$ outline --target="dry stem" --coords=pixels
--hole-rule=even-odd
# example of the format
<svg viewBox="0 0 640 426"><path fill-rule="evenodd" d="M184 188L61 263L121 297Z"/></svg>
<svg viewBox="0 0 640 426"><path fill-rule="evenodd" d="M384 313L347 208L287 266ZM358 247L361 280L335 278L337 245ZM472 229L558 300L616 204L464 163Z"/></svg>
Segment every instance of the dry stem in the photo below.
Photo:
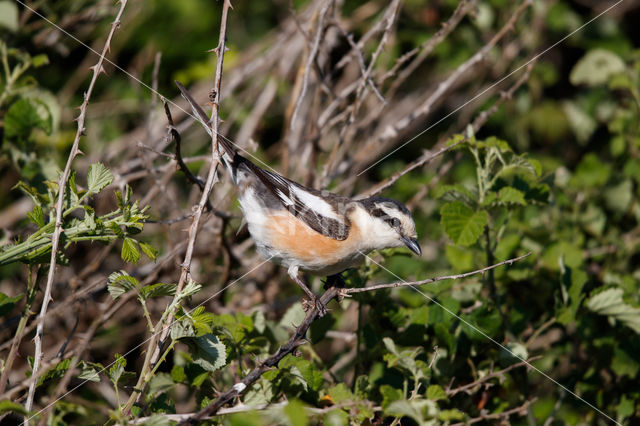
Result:
<svg viewBox="0 0 640 426"><path fill-rule="evenodd" d="M72 162L79 153L79 142L85 131L84 123L88 104L99 74L104 71L103 64L106 55L110 48L111 41L116 30L119 26L121 17L127 4L127 0L120 0L120 8L114 21L98 61L92 68L93 74L88 88L84 95L84 99L80 107L80 113L77 119L77 131L62 175L58 183L58 197L56 205L56 218L55 229L52 238L51 260L41 308L38 318L43 318L47 312L48 305L51 299L51 291L55 273L58 250L62 228L62 218L65 188L70 175ZM34 339L35 347L33 370L32 374L36 375L40 366L42 355L42 337L45 323L41 321L38 325ZM25 407L26 411L31 411L37 382L33 381L30 386Z"/></svg>

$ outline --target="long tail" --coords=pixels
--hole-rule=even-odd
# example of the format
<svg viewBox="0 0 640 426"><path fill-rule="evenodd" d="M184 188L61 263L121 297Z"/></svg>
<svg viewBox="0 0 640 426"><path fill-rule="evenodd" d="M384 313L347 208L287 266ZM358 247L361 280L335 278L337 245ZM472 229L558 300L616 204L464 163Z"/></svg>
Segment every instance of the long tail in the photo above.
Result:
<svg viewBox="0 0 640 426"><path fill-rule="evenodd" d="M175 82L181 92L182 95L190 105L195 117L201 124L210 136L212 136L211 122L209 118L202 108L198 104L184 86L177 80ZM221 135L219 135L218 140L219 145L221 146L224 152L221 153L223 159L230 169L237 154L237 152L229 142Z"/></svg>

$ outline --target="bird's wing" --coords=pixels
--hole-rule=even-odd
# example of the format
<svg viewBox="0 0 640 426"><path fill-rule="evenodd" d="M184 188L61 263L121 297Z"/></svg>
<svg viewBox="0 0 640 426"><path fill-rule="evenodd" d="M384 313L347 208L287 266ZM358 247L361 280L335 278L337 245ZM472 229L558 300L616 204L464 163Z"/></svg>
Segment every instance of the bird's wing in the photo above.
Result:
<svg viewBox="0 0 640 426"><path fill-rule="evenodd" d="M347 238L350 230L350 223L346 215L350 199L328 193L324 194L312 189L307 188L280 175L263 169L245 159L247 165L251 171L272 194L279 200L283 207L314 230L327 237L338 240L343 240Z"/></svg>
<svg viewBox="0 0 640 426"><path fill-rule="evenodd" d="M231 145L223 137L217 138L228 157L224 158L236 183L236 176L238 168L244 166L245 170L253 174L282 205L287 210L314 230L332 239L341 240L346 239L349 233L350 223L346 215L349 199L328 193L324 194L312 189L304 187L278 174L262 169L236 152ZM196 118L210 135L212 134L210 119L182 84L175 81L183 96L189 103Z"/></svg>

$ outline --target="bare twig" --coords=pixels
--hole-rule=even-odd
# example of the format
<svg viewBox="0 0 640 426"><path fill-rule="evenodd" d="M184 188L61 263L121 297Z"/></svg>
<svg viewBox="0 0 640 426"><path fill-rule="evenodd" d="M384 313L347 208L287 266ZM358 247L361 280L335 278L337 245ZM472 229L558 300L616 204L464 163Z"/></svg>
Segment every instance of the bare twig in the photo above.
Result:
<svg viewBox="0 0 640 426"><path fill-rule="evenodd" d="M521 405L512 409L499 413L490 414L482 415L478 417L466 420L462 422L452 424L451 426L460 426L467 425L487 420L496 420L500 419L507 420L511 415L518 414L522 416L526 415L528 408L538 399L534 397L531 399L526 401Z"/></svg>
<svg viewBox="0 0 640 426"><path fill-rule="evenodd" d="M417 47L406 53L398 59L392 68L379 79L378 84L382 84L387 79L393 76L398 72L399 68L416 55L418 55L406 68L402 70L391 86L387 93L387 97L392 97L397 90L428 56L432 53L436 46L444 40L457 26L462 19L476 4L478 0L462 0L458 5L452 15L433 36L423 43L421 46Z"/></svg>
<svg viewBox="0 0 640 426"><path fill-rule="evenodd" d="M212 107L211 132L211 162L206 182L199 202L194 208L187 244L187 248L184 260L181 266L181 273L176 292L176 298L179 295L190 274L190 268L201 216L207 204L210 194L217 179L217 169L220 159L218 147L219 108L222 74L226 44L226 30L228 13L231 6L230 0L225 0L223 4L218 44L214 51L217 56L216 68L213 91L211 95ZM148 374L159 360L168 337L173 317L171 312L164 322L156 325L155 330L162 330L160 334L154 333L150 338L146 355L136 386L125 406L123 412L128 413L136 400L142 395L142 389L150 378Z"/></svg>
<svg viewBox="0 0 640 426"><path fill-rule="evenodd" d="M515 363L501 370L497 371L493 371L485 376L471 383L463 385L453 389L448 389L445 391L448 396L453 396L461 392L470 393L475 388L491 379L496 378L500 378L506 373L514 369L519 368L525 366L529 366L530 363L538 359L542 358L542 356L536 356L528 359L528 360Z"/></svg>
<svg viewBox="0 0 640 426"><path fill-rule="evenodd" d="M361 154L354 159L355 167L358 171L368 160L393 143L417 121L422 119L430 113L432 109L454 85L476 65L482 61L493 47L512 29L519 18L532 3L532 0L525 0L514 12L504 26L479 50L470 58L461 65L443 81L439 84L435 91L429 95L426 99L409 114L401 119L388 125L381 131L379 136L373 140L360 150ZM432 127L439 123L442 119L432 125L404 143L393 151L380 158L359 173L363 173L412 141ZM485 92L481 92L469 101L470 102Z"/></svg>
<svg viewBox="0 0 640 426"><path fill-rule="evenodd" d="M290 122L290 129L293 130L299 110L306 93L308 85L308 81L311 68L314 62L319 49L320 43L325 30L324 21L330 6L333 4L333 1L325 1L320 12L318 19L316 34L314 38L314 42L311 50L307 58L301 91L295 105Z"/></svg>
<svg viewBox="0 0 640 426"><path fill-rule="evenodd" d="M478 274L483 274L483 273L504 265L510 265L531 255L531 252L518 257L503 261L487 267L473 271L461 274L443 276L417 281L408 282L403 281L381 284L358 288L349 288L343 289L341 294L345 295L372 291L389 288L407 287L411 286L422 285L444 280L455 280Z"/></svg>
<svg viewBox="0 0 640 426"><path fill-rule="evenodd" d="M84 99L80 107L80 113L77 119L77 131L62 175L58 183L58 197L56 205L56 218L55 227L52 238L52 250L49 270L39 317L45 317L51 297L51 291L55 274L60 236L62 232L62 218L65 188L70 175L72 163L79 152L79 140L85 133L84 123L88 104L99 74L104 72L103 63L106 55L110 48L111 41L116 30L119 26L121 18L128 0L120 0L120 8L114 21L98 61L92 68L92 77L88 88L84 95ZM35 344L33 375L37 374L42 357L42 338L44 326L44 322L39 322L34 340ZM28 396L25 405L26 411L31 411L37 382L33 381L29 389Z"/></svg>

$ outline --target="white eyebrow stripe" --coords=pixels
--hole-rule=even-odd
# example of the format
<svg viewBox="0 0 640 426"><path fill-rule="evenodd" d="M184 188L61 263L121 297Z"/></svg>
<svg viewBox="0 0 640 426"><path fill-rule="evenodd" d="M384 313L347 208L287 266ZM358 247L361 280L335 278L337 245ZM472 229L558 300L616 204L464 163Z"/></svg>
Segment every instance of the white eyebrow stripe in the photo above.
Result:
<svg viewBox="0 0 640 426"><path fill-rule="evenodd" d="M382 210L390 217L398 217L398 213L400 213L398 210L389 208L383 204L379 204L378 207Z"/></svg>
<svg viewBox="0 0 640 426"><path fill-rule="evenodd" d="M322 216L343 222L343 218L336 213L332 206L321 198L295 186L290 186L290 188L293 192L294 196L309 210L313 213Z"/></svg>

